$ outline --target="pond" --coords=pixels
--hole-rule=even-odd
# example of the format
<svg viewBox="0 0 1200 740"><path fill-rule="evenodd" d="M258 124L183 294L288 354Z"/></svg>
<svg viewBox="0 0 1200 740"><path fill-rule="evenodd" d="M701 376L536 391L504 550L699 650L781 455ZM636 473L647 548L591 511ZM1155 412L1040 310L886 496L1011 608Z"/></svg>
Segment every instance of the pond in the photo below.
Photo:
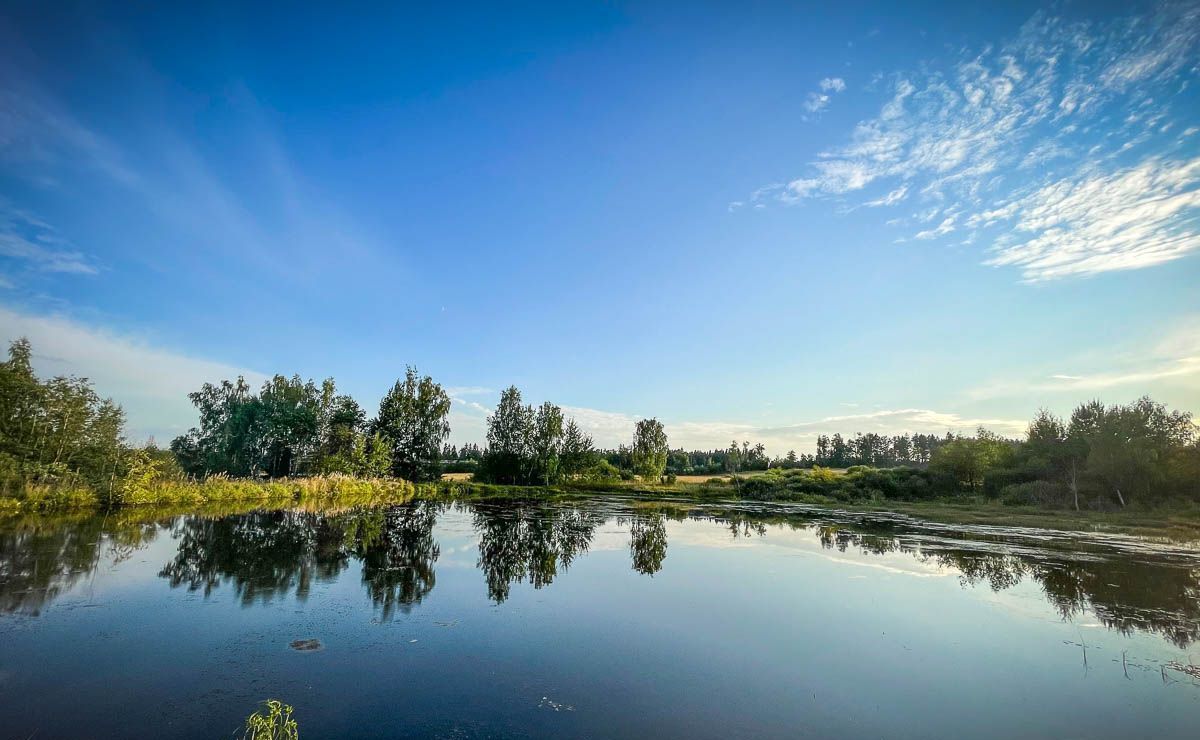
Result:
<svg viewBox="0 0 1200 740"><path fill-rule="evenodd" d="M302 737L815 737L866 738L991 737L1194 738L1200 719L1200 680L1188 666L1200 662L1200 551L1133 538L994 527L934 525L903 517L778 505L647 503L612 497L572 502L413 503L405 506L319 511L301 509L154 517L146 511L0 522L0 738L232 737L259 701L274 697L294 706Z"/></svg>

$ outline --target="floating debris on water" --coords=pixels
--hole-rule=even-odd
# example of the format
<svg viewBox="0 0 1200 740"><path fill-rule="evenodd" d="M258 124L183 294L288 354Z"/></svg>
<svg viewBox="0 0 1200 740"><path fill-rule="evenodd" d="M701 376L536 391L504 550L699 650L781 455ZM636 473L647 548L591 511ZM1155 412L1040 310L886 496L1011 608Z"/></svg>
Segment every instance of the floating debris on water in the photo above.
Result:
<svg viewBox="0 0 1200 740"><path fill-rule="evenodd" d="M322 649L322 643L316 639L301 639L292 641L289 645L291 649L299 651L314 651Z"/></svg>
<svg viewBox="0 0 1200 740"><path fill-rule="evenodd" d="M575 708L571 705L565 704L551 700L547 697L543 696L537 707L540 708L549 708L556 712L563 711L575 711Z"/></svg>

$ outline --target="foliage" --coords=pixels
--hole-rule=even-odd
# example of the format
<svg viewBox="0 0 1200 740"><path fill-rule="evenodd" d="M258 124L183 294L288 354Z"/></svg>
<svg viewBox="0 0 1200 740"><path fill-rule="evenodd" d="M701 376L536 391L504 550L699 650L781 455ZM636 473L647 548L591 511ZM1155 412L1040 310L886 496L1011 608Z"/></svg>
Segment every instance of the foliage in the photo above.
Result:
<svg viewBox="0 0 1200 740"><path fill-rule="evenodd" d="M636 424L632 449L632 469L635 474L640 476L645 480L658 480L665 471L669 449L667 437L662 424L655 418L639 420Z"/></svg>
<svg viewBox="0 0 1200 740"><path fill-rule="evenodd" d="M124 413L112 400L98 397L87 379L61 376L42 381L32 372L32 348L26 339L11 342L8 361L0 363L0 495L37 497L46 492L91 491L96 497L108 500L116 494L128 469L129 463L123 438Z"/></svg>
<svg viewBox="0 0 1200 740"><path fill-rule="evenodd" d="M261 707L246 719L246 726L243 735L244 740L298 740L299 736L298 722L292 717L293 708L275 699L264 701Z"/></svg>
<svg viewBox="0 0 1200 740"><path fill-rule="evenodd" d="M573 419L566 419L558 406L546 401L537 409L523 403L520 391L514 386L503 391L497 408L488 418L487 447L483 452L475 477L482 482L516 485L551 485L568 478L584 476L595 463L596 456L591 438L582 431Z"/></svg>
<svg viewBox="0 0 1200 740"><path fill-rule="evenodd" d="M986 472L1001 465L1011 457L1015 448L1014 444L980 428L975 438L957 438L940 447L933 455L930 465L932 470L951 475L960 483L973 492L982 486Z"/></svg>
<svg viewBox="0 0 1200 740"><path fill-rule="evenodd" d="M451 404L448 394L429 376L419 377L415 368L408 366L404 380L397 381L381 401L378 415L372 426L373 431L390 441L392 449L392 475L414 481L436 480L440 474L440 458L443 445L450 431L448 416Z"/></svg>
<svg viewBox="0 0 1200 740"><path fill-rule="evenodd" d="M404 379L396 382L382 400L378 417L369 423L360 405L352 397L337 393L334 379L327 379L320 384L277 375L265 382L256 395L242 377L206 385L189 396L199 415L199 426L172 441L170 448L184 473L201 478L211 475L278 478L322 474L339 474L373 477L392 475L415 481L436 480L444 440L448 434L449 395L428 376L421 378L410 366Z"/></svg>
<svg viewBox="0 0 1200 740"><path fill-rule="evenodd" d="M1044 480L1035 480L1026 482L1013 484L1006 486L999 491L999 497L1002 504L1010 506L1021 505L1034 505L1057 508L1065 505L1067 497L1065 489L1059 484Z"/></svg>

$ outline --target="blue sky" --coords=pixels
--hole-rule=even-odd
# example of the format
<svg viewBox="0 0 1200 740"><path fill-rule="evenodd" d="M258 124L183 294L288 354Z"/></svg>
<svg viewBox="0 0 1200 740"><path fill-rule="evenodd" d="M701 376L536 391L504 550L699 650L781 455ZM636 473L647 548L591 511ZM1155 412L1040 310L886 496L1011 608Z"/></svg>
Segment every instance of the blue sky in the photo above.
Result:
<svg viewBox="0 0 1200 740"><path fill-rule="evenodd" d="M835 10L792 3L461 5L440 9L381 6L373 12L213 3L186 13L164 4L6 3L0 13L0 337L30 336L43 372L86 374L127 408L131 437L168 439L194 423L185 392L230 374L330 376L370 408L407 363L454 389L454 441L481 440L484 415L507 384L569 408L604 445L626 438L636 417L659 416L677 445L713 447L736 437L763 441L775 452L810 449L816 432L969 430L980 424L1015 434L1040 405L1063 413L1087 397L1124 402L1147 392L1174 407L1200 412L1200 9L1196 4L1008 3L984 12L959 3L847 4Z"/></svg>

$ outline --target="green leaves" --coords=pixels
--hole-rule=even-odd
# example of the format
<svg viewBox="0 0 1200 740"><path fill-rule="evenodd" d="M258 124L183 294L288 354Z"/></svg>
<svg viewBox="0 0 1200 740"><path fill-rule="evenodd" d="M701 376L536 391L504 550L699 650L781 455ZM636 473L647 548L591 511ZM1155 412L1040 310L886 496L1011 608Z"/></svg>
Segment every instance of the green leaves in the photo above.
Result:
<svg viewBox="0 0 1200 740"><path fill-rule="evenodd" d="M85 486L109 499L125 472L123 431L124 417L121 408L110 400L100 398L86 379L60 376L42 382L34 375L31 365L32 352L28 341L21 339L10 344L9 360L0 364L0 464L0 493L22 495L28 484L61 488Z"/></svg>
<svg viewBox="0 0 1200 740"><path fill-rule="evenodd" d="M636 425L632 451L634 473L645 479L657 481L665 471L669 449L667 437L662 424L655 418L639 420Z"/></svg>
<svg viewBox="0 0 1200 740"><path fill-rule="evenodd" d="M451 401L447 393L429 376L419 377L416 368L408 367L404 379L397 381L381 401L378 417L372 425L373 430L390 440L392 453L391 472L396 476L415 482L436 480L440 473L440 458L443 444L450 432L448 417Z"/></svg>
<svg viewBox="0 0 1200 740"><path fill-rule="evenodd" d="M561 408L546 401L535 411L532 406L523 405L520 391L513 385L504 391L494 413L488 417L487 447L476 478L481 481L526 485L553 485L565 477L580 474L594 463L595 455L592 441L573 420L565 420Z"/></svg>

